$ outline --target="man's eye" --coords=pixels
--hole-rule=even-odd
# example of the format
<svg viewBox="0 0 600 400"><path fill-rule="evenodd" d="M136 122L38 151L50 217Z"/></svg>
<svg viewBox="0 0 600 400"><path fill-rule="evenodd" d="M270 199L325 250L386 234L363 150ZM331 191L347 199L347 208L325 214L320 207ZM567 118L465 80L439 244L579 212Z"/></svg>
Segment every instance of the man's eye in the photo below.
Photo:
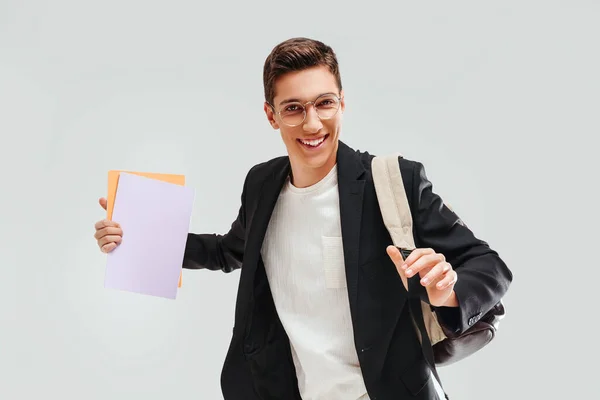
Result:
<svg viewBox="0 0 600 400"><path fill-rule="evenodd" d="M289 105L291 106L287 106L284 110L286 112L296 112L300 110L300 107L297 105Z"/></svg>
<svg viewBox="0 0 600 400"><path fill-rule="evenodd" d="M325 100L323 100L318 103L317 107L322 108L330 108L335 106L336 104L335 100L327 99Z"/></svg>

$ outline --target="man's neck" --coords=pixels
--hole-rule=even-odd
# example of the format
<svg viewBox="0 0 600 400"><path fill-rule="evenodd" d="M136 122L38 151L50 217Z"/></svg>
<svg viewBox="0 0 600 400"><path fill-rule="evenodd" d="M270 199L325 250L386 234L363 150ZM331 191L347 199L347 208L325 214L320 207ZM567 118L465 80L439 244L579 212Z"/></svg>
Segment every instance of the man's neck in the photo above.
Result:
<svg viewBox="0 0 600 400"><path fill-rule="evenodd" d="M291 182L295 187L302 188L311 186L322 180L332 169L336 163L336 157L334 156L322 166L318 168L309 168L301 166L295 166L293 162L291 164Z"/></svg>

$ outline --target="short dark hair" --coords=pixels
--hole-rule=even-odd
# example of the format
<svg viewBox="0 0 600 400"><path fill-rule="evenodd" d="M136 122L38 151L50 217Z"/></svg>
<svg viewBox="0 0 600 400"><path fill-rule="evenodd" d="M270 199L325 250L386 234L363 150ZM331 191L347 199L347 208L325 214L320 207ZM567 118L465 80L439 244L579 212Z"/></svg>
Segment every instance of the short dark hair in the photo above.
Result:
<svg viewBox="0 0 600 400"><path fill-rule="evenodd" d="M277 79L281 76L289 72L299 71L318 66L326 66L334 76L339 90L341 91L342 86L337 57L332 48L320 41L302 37L298 37L289 39L275 46L265 61L263 71L263 80L265 100L271 105L275 96L275 84Z"/></svg>

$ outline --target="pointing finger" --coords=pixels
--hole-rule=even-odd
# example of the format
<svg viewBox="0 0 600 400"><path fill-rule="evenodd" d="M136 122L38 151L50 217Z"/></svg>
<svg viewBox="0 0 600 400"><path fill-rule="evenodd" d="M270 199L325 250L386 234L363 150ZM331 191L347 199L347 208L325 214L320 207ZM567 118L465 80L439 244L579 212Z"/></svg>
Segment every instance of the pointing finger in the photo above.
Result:
<svg viewBox="0 0 600 400"><path fill-rule="evenodd" d="M400 276L405 289L408 290L408 282L403 270L400 267L404 261L401 253L397 247L391 245L386 248L386 251L392 261L393 261Z"/></svg>
<svg viewBox="0 0 600 400"><path fill-rule="evenodd" d="M404 261L402 255L397 247L391 245L386 248L387 255L388 254L396 266L397 267L399 267Z"/></svg>

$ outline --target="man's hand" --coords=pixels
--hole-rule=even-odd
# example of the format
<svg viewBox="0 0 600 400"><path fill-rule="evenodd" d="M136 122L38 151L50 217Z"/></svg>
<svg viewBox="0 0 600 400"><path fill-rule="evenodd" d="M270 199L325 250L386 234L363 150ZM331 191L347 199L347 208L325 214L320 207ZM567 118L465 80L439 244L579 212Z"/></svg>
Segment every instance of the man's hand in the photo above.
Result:
<svg viewBox="0 0 600 400"><path fill-rule="evenodd" d="M457 275L450 264L446 261L443 254L436 253L431 249L415 249L405 261L399 250L394 246L388 246L386 250L396 267L406 289L408 290L407 278L420 274L421 284L426 288L430 304L434 306L440 306L457 307L458 305L454 289L457 279Z"/></svg>
<svg viewBox="0 0 600 400"><path fill-rule="evenodd" d="M105 219L98 221L95 225L95 232L94 236L102 252L107 253L115 249L122 239L123 232L118 223ZM107 200L104 198L99 198L99 204L105 211L107 207Z"/></svg>

